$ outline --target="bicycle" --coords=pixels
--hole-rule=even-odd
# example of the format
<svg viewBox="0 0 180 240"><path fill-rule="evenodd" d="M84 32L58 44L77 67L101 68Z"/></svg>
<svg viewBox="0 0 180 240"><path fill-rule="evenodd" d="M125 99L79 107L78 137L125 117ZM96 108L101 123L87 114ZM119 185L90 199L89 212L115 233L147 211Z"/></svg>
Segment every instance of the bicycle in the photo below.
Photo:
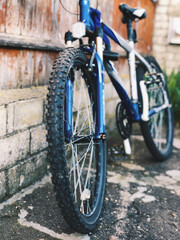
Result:
<svg viewBox="0 0 180 240"><path fill-rule="evenodd" d="M60 208L65 219L69 225L77 231L83 233L92 231L96 228L100 218L105 194L106 176L106 145L104 81L104 71L106 71L121 100L117 106L116 113L117 127L124 141L125 151L129 155L131 152L129 138L131 134L131 127L133 122L140 122L142 133L147 146L152 154L155 158L162 161L168 158L172 152L173 132L173 123L172 108L164 75L159 65L153 57L142 57L138 52L134 50L134 43L136 42L135 33L132 27L132 21L139 20L146 18L146 13L145 9L134 9L129 7L125 4L120 5L119 8L123 15L123 23L127 25L128 41L119 36L116 32L101 21L101 13L96 9L90 8L90 0L79 0L80 12L80 22L73 24L73 32L68 31L65 36L66 49L60 53L54 64L49 83L49 88L47 110L47 124L48 158L50 162L53 182ZM113 39L116 43L126 51L128 55L131 89L131 99L127 94L115 69L112 62L117 60L119 55L111 50L110 42L109 38ZM72 45L73 41L78 41L78 48ZM88 44L82 44L85 36L88 40Z"/></svg>

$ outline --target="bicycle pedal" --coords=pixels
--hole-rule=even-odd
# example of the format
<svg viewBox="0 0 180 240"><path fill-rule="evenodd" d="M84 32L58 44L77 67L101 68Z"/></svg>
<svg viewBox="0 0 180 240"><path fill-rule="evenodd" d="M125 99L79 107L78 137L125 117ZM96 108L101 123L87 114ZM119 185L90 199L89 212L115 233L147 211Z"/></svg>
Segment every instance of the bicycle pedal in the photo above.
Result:
<svg viewBox="0 0 180 240"><path fill-rule="evenodd" d="M123 141L125 153L127 155L131 155L131 151L132 153L131 148L130 142L128 137L127 139L124 139Z"/></svg>

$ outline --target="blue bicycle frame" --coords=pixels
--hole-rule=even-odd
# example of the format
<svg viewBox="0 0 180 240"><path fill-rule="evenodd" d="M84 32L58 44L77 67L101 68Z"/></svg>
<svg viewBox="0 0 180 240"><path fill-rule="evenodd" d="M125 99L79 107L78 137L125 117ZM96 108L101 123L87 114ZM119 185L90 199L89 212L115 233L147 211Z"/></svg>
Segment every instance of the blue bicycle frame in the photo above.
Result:
<svg viewBox="0 0 180 240"><path fill-rule="evenodd" d="M149 73L152 73L152 69L149 63L139 54L134 50L134 41L131 39L128 41L125 40L112 29L103 23L101 21L101 13L96 9L90 8L90 0L79 0L80 10L80 21L85 23L87 30L94 32L98 28L103 29L103 34L102 38L104 43L105 43L106 47L110 49L110 43L109 38L111 38L128 53L128 57L130 77L131 87L131 100L123 86L121 80L111 62L112 61L106 60L103 64L103 59L101 55L102 48L99 53L98 50L94 57L94 62L96 67L95 72L96 72L97 84L96 88L97 90L97 109L96 130L95 137L98 138L105 134L105 114L104 103L105 99L104 94L104 68L105 68L119 96L127 110L128 114L133 121L141 121L139 120L148 121L150 116L156 112L161 110L157 108L150 112L148 110L149 105L148 100L148 96L146 90L145 81L141 81L140 88L141 88L143 104L143 110L142 114L139 114L138 102L137 85L135 63L135 57L142 63ZM70 99L72 97L68 95L71 89L68 89L72 86L68 83L66 87L67 91L67 95ZM87 51L93 52L93 48L82 47L82 50ZM166 102L161 108L166 107L168 103ZM67 123L66 132L70 131ZM67 120L72 117L67 115ZM67 107L68 110L72 107Z"/></svg>

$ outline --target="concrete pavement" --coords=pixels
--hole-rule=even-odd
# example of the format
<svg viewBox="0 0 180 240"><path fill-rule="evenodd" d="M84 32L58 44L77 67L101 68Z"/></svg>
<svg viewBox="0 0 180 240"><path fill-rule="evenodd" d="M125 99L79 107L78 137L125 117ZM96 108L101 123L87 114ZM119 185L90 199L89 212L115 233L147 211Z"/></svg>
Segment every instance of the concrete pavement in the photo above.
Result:
<svg viewBox="0 0 180 240"><path fill-rule="evenodd" d="M131 137L132 144L132 155L129 157L122 156L120 144L113 144L108 148L108 166L107 189L103 214L97 231L88 235L83 235L76 233L69 228L63 218L57 205L52 185L49 176L44 177L41 181L27 188L6 201L0 204L0 240L50 240L55 239L70 240L74 239L91 240L97 239L102 240L137 240L141 239L154 240L180 240L180 144L178 136L175 142L172 157L163 163L154 161L146 148L142 139L138 134Z"/></svg>

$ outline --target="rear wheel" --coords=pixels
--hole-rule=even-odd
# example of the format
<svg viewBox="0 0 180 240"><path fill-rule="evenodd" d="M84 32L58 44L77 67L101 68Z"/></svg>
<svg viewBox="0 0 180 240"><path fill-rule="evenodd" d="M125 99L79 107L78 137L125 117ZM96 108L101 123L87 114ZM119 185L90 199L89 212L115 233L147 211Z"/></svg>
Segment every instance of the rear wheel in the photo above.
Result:
<svg viewBox="0 0 180 240"><path fill-rule="evenodd" d="M106 172L106 144L104 140L100 139L95 139L96 117L96 94L94 86L95 84L86 67L88 60L82 50L70 48L61 53L54 64L54 68L50 82L48 97L47 127L48 129L49 159L51 165L52 179L57 194L57 198L63 215L68 224L76 230L83 233L91 231L97 226L102 209L105 192Z"/></svg>
<svg viewBox="0 0 180 240"><path fill-rule="evenodd" d="M170 155L172 151L173 139L173 116L171 104L169 106L162 110L150 116L149 121L145 122L141 121L141 128L144 139L147 146L150 151L155 158L162 161L167 159ZM160 81L158 82L154 82L147 84L147 89L149 101L149 111L152 109L163 105L167 96L170 104L170 102L167 85L166 81ZM159 65L156 60L152 57L146 57L146 59L152 67L154 74L159 73L163 73ZM147 80L146 75L147 71L141 64L137 68L137 78L139 83L142 79ZM139 98L142 107L142 100L140 86L138 90L139 94Z"/></svg>

